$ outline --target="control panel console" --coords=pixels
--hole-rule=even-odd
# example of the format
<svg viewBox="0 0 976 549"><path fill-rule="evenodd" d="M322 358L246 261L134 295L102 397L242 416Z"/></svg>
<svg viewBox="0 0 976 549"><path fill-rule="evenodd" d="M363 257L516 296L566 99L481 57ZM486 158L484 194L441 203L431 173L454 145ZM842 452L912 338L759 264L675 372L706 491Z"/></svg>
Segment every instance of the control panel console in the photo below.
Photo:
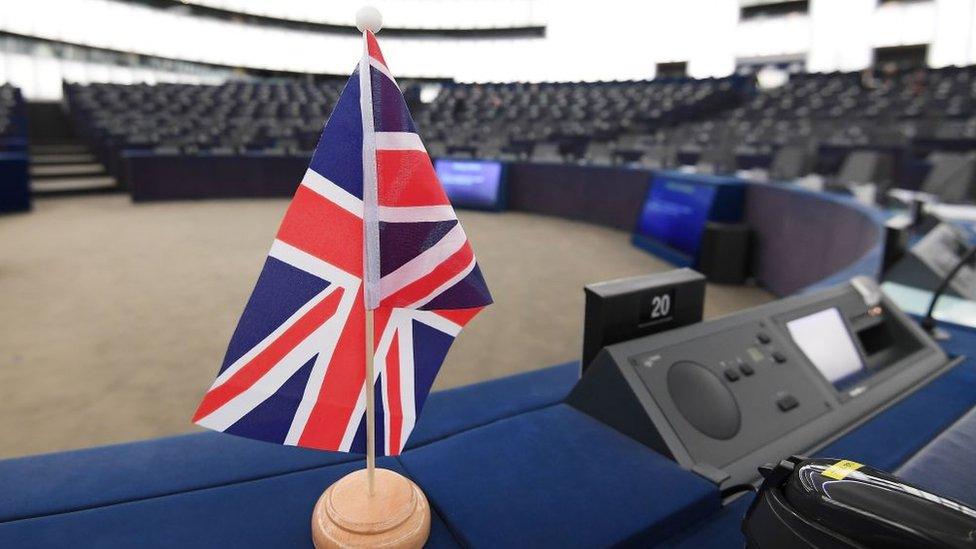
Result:
<svg viewBox="0 0 976 549"><path fill-rule="evenodd" d="M949 360L935 342L879 292L873 281L857 278L851 283L815 294L788 298L726 317L606 346L596 357L568 398L570 404L720 484L749 482L758 478L757 467L793 454L814 451L946 369Z"/></svg>

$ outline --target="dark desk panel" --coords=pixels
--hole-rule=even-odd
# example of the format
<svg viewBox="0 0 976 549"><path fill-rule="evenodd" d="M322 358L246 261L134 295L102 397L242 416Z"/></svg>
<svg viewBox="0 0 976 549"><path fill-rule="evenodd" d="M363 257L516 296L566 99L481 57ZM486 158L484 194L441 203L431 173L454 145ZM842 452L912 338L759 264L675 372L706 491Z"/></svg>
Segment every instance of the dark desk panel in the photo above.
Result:
<svg viewBox="0 0 976 549"><path fill-rule="evenodd" d="M134 201L172 200L185 199L262 197L291 197L300 183L308 165L308 158L300 156L272 155L253 153L229 155L209 154L185 155L181 154L169 155L143 151L126 151L122 156L126 181Z"/></svg>
<svg viewBox="0 0 976 549"><path fill-rule="evenodd" d="M634 227L648 189L651 174L650 170L616 167L603 167L548 163L514 163L509 166L508 178L509 190L509 209L518 210L579 220L629 231Z"/></svg>
<svg viewBox="0 0 976 549"><path fill-rule="evenodd" d="M746 193L744 221L753 232L753 250L751 260L751 272L760 284L778 296L786 296L815 285L821 288L844 282L857 275L865 275L877 278L880 273L884 239L884 226L881 212L843 196L809 191L793 185L754 184L749 186Z"/></svg>

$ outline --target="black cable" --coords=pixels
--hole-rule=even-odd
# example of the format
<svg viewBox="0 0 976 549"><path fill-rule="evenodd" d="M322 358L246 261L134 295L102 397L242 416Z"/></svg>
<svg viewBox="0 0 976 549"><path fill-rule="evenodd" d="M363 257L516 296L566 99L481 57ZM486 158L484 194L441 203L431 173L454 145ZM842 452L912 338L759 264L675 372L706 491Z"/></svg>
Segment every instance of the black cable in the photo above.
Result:
<svg viewBox="0 0 976 549"><path fill-rule="evenodd" d="M934 292L927 311L926 315L923 319L921 325L928 332L932 332L936 324L933 315L937 302L959 270L976 256L976 244L968 249L950 271L942 280L937 288Z"/></svg>
<svg viewBox="0 0 976 549"><path fill-rule="evenodd" d="M755 492L758 490L756 486L746 483L748 484L739 484L728 487L720 491L720 498L723 500L737 494L744 492Z"/></svg>

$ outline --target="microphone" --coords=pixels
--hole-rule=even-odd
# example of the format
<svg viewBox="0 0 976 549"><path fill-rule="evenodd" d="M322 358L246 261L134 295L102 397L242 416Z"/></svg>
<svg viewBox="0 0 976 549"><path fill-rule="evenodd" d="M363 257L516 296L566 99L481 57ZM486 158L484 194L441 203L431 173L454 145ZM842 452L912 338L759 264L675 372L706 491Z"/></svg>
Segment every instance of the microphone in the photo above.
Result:
<svg viewBox="0 0 976 549"><path fill-rule="evenodd" d="M942 280L934 292L925 317L921 321L922 328L928 333L932 334L936 326L936 320L932 317L938 300L946 290L952 280L965 264L972 260L976 255L976 244L964 252L959 260Z"/></svg>

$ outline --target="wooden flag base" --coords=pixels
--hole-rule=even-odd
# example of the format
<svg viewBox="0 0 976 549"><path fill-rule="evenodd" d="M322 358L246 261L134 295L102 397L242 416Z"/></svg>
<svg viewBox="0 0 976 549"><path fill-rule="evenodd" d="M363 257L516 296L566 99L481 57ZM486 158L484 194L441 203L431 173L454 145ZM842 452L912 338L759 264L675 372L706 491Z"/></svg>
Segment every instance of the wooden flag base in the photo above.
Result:
<svg viewBox="0 0 976 549"><path fill-rule="evenodd" d="M429 537L431 517L428 501L418 486L407 478L390 470L376 468L374 494L369 496L367 470L361 469L349 474L337 481L324 492L315 505L312 516L312 538L316 549L359 547L379 547L401 549L420 549Z"/></svg>

